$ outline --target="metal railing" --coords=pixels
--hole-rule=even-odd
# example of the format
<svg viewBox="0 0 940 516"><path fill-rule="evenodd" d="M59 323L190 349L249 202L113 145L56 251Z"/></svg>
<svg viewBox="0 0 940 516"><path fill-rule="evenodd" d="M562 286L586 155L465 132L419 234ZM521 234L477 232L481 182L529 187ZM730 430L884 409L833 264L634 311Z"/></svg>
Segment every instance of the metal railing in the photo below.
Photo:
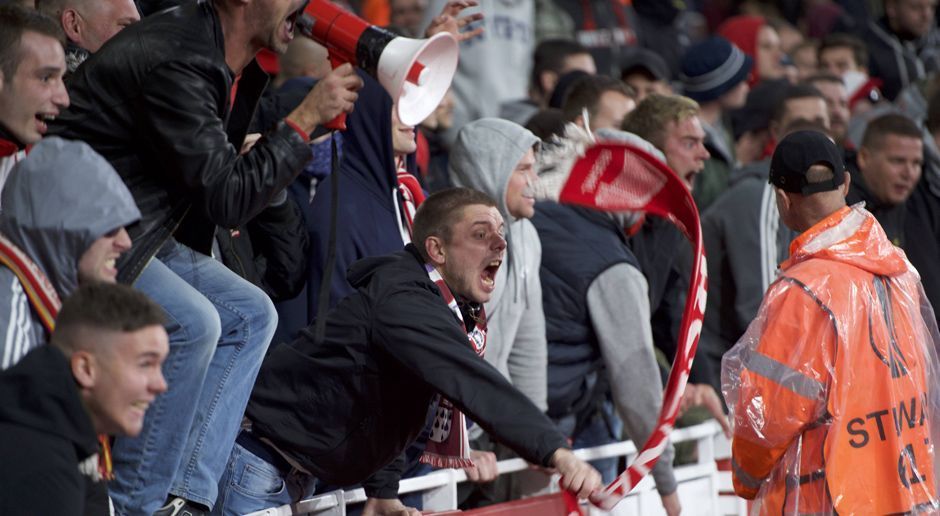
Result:
<svg viewBox="0 0 940 516"><path fill-rule="evenodd" d="M730 457L730 444L715 421L709 421L692 427L674 430L670 438L673 443L694 442L697 450L695 463L675 467L675 474L679 487L678 494L683 507L683 515L746 515L746 507L740 499L724 493L730 490L730 474L718 471L715 460ZM424 512L448 511L457 509L457 485L468 480L463 470L445 469L424 476L401 480L399 494L422 492ZM347 506L363 503L367 499L362 488L348 491L338 490L308 498L297 503L255 512L247 516L289 516L309 514L320 516L345 516ZM652 480L648 475L610 514L592 507L589 514L635 515L652 516L665 514ZM557 474L550 476L536 469L519 457L497 462L499 475L512 474L523 475L527 496L558 492ZM576 455L585 460L624 456L631 460L638 450L630 440L601 446L576 450Z"/></svg>

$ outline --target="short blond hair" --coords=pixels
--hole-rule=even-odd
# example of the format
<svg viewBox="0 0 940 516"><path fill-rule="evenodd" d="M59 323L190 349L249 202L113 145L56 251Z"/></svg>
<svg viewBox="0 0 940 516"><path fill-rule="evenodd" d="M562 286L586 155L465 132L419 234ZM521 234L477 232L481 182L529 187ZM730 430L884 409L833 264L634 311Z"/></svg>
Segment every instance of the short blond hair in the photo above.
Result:
<svg viewBox="0 0 940 516"><path fill-rule="evenodd" d="M700 107L698 103L690 98L679 95L671 95L651 94L644 99L625 119L622 125L622 130L635 134L648 141L662 151L666 136L667 126L670 122L677 123L694 116L698 116L700 112Z"/></svg>

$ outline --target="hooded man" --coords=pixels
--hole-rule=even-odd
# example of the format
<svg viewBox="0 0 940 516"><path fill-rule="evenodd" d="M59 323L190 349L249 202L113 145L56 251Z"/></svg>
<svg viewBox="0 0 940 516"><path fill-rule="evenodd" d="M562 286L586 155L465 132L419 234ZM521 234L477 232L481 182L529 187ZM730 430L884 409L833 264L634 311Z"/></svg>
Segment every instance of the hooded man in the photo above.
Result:
<svg viewBox="0 0 940 516"><path fill-rule="evenodd" d="M535 168L538 138L529 131L513 122L494 118L486 118L469 123L462 128L450 153L449 172L453 184L481 191L493 198L506 224L507 262L496 274L494 294L485 306L488 322L488 351L483 357L544 412L547 408L546 392L547 354L539 268L541 259L541 246L536 230L528 219L534 215L534 198L531 186L537 180ZM510 498L509 484L502 480L490 486L478 486L478 492L471 494L471 500L479 496L481 504L500 502ZM501 458L513 456L508 450L491 441L477 426L471 429L473 448L493 451ZM481 468L474 480L493 480L488 474L496 475L495 460L491 469Z"/></svg>
<svg viewBox="0 0 940 516"><path fill-rule="evenodd" d="M355 290L346 279L346 270L357 260L401 250L407 242L404 238L410 231L408 222L403 221L405 201L401 198L397 174L398 162L414 151L414 128L396 124L393 115L393 101L377 81L363 72L358 71L364 85L355 104L355 110L347 116L347 129L343 133L343 153L338 178L331 176L319 183L309 211L316 221L329 221L332 204L331 188L334 181L339 181L337 214L339 225L336 246L336 260L331 279L329 305L333 306ZM324 222L313 229L311 237L312 251L308 296L308 323L312 323L317 314L318 288L326 273L330 227Z"/></svg>
<svg viewBox="0 0 940 516"><path fill-rule="evenodd" d="M116 277L115 260L130 248L131 242L124 227L138 220L140 214L128 190L110 164L85 144L49 137L34 146L30 155L15 166L3 193L3 210L0 214L0 248L5 256L0 265L0 330L4 338L0 341L0 369L11 367L33 348L48 342L51 324L57 305L51 314L35 294L57 300L67 298L81 284L96 282L114 282Z"/></svg>
<svg viewBox="0 0 940 516"><path fill-rule="evenodd" d="M485 306L488 322L488 349L484 358L500 371L517 388L543 411L547 408L546 374L547 354L540 278L541 246L537 231L529 220L534 214L534 199L530 185L536 181L535 152L539 139L529 131L512 122L487 117L465 125L460 131L450 156L450 174L455 184L475 189L493 197L506 224L507 262L497 273L494 293Z"/></svg>

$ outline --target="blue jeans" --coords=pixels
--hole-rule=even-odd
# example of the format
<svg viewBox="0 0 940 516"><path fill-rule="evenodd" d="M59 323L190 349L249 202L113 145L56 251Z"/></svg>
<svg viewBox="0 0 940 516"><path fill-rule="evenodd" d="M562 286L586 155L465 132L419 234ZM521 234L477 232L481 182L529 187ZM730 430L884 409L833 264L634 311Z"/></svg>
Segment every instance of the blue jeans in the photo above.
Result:
<svg viewBox="0 0 940 516"><path fill-rule="evenodd" d="M219 262L170 239L144 270L134 286L157 302L166 312L170 351L162 369L170 390L157 398L147 412L142 433L135 438L118 438L113 449L115 479L109 486L117 514L150 516L172 494L212 508L217 495L218 481L224 470L257 374L276 327L277 317L269 297L256 287L238 276Z"/></svg>
<svg viewBox="0 0 940 516"><path fill-rule="evenodd" d="M286 474L271 464L236 443L232 449L225 471L219 483L219 492L218 499L211 513L214 516L238 516L265 509L296 502L308 497L313 493L316 482L313 477L300 473L295 470Z"/></svg>

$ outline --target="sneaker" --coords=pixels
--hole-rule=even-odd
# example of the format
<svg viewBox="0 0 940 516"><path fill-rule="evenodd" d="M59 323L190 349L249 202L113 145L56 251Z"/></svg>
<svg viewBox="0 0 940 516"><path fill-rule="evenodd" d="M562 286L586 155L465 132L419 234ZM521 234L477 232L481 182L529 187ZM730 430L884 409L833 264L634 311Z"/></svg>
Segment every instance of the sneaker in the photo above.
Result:
<svg viewBox="0 0 940 516"><path fill-rule="evenodd" d="M209 512L200 506L179 497L174 497L164 506L153 513L153 516L208 516Z"/></svg>

